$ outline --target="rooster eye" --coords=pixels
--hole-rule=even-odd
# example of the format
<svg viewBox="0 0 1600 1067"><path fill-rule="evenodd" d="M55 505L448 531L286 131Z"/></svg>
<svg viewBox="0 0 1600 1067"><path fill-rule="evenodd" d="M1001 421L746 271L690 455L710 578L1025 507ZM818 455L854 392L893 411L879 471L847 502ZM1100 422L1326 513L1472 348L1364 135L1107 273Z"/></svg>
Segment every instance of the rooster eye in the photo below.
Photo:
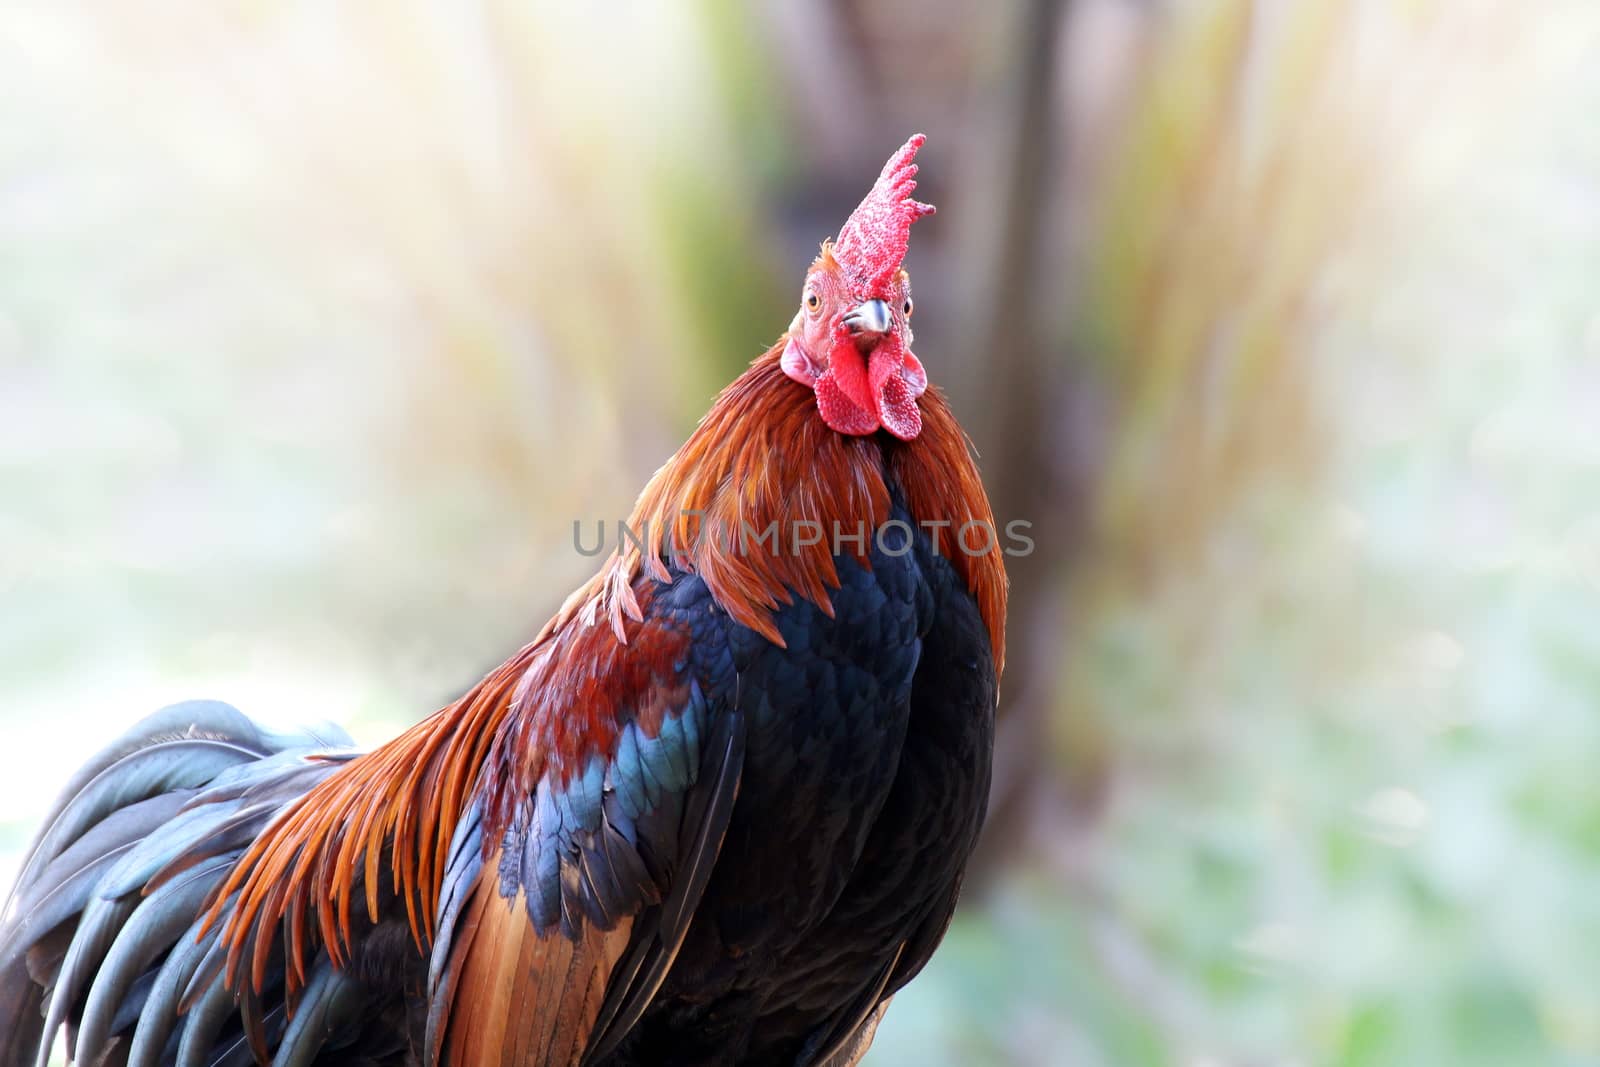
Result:
<svg viewBox="0 0 1600 1067"><path fill-rule="evenodd" d="M815 291L808 290L804 297L806 308L814 313L820 306L820 298Z"/></svg>
<svg viewBox="0 0 1600 1067"><path fill-rule="evenodd" d="M903 307L903 313L906 318L910 318L914 309L914 305L912 299L908 297L905 301Z"/></svg>

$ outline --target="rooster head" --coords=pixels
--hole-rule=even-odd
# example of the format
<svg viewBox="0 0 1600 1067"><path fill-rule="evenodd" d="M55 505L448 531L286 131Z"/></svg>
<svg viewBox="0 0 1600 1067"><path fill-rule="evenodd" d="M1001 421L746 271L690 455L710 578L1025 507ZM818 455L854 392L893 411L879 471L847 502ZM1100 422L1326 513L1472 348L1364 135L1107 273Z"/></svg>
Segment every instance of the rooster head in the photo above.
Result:
<svg viewBox="0 0 1600 1067"><path fill-rule="evenodd" d="M875 184L842 227L836 241L826 243L807 274L801 306L787 334L780 364L787 376L815 389L820 416L836 432L863 437L883 428L903 440L915 439L923 427L917 400L927 388L926 372L910 348L912 303L908 273L903 268L911 223L936 209L911 198L918 169L913 159L926 138L918 133L889 158Z"/></svg>

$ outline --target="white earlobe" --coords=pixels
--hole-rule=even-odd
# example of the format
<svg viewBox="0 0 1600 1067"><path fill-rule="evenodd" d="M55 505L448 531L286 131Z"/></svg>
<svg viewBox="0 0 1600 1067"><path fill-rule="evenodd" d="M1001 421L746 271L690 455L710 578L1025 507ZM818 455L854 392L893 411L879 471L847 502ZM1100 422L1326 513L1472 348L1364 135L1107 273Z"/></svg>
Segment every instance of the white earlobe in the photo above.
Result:
<svg viewBox="0 0 1600 1067"><path fill-rule="evenodd" d="M803 384L814 387L819 376L819 372L808 354L795 337L789 337L780 360L780 366L788 377Z"/></svg>
<svg viewBox="0 0 1600 1067"><path fill-rule="evenodd" d="M913 398L919 397L926 392L928 381L926 371L918 358L908 349L905 353L905 359L900 371L900 375L910 389Z"/></svg>

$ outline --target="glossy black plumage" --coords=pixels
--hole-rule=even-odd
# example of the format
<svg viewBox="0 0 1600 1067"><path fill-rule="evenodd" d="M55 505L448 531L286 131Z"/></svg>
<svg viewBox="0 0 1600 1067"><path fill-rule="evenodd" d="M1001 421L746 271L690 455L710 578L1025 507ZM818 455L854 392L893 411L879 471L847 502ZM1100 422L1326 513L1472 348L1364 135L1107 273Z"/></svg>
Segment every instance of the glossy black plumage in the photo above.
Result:
<svg viewBox="0 0 1600 1067"><path fill-rule="evenodd" d="M920 971L948 924L967 859L976 841L988 793L996 681L987 632L971 595L920 529L907 539L891 524L872 553L870 570L838 558L841 587L833 596L834 618L802 600L777 613L786 648L779 648L727 620L737 668L738 708L749 718L743 782L718 863L672 970L649 1011L607 1064L811 1064L849 1038L877 1005ZM898 507L895 516L914 529L916 520Z"/></svg>
<svg viewBox="0 0 1600 1067"><path fill-rule="evenodd" d="M802 598L775 613L784 648L730 619L695 575L678 570L648 598L645 624L678 632L686 653L667 667L659 687L677 695L659 730L624 742L558 787L544 781L499 840L498 893L527 900L527 920L545 937L571 938L586 927L628 929L630 948L612 974L585 1062L618 1067L652 1064L817 1064L855 1039L880 1003L921 969L947 924L987 798L996 681L987 630L970 592L900 504L876 543L867 567L842 554L832 617ZM426 959L412 942L386 879L377 926L360 926L350 966L338 970L320 950L309 960L307 986L287 1010L281 945L274 948L263 989L242 997L222 979L215 931L199 934L200 904L269 818L353 757L338 733L271 736L225 704L170 708L135 730L78 778L40 836L0 939L0 1003L13 1029L0 1044L3 1067L34 1063L39 1011L68 1026L77 1055L116 1063L247 1063L252 1039L283 1064L411 1063L426 1055L429 1008L439 1015L461 908L485 863L479 805L462 820L441 896L439 938Z"/></svg>

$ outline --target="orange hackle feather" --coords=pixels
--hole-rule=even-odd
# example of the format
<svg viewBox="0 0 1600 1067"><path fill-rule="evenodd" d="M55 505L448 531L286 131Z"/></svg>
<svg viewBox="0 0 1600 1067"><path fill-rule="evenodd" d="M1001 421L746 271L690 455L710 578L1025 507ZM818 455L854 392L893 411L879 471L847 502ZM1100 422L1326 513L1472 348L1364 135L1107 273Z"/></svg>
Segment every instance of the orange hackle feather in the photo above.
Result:
<svg viewBox="0 0 1600 1067"><path fill-rule="evenodd" d="M840 584L832 556L836 527L853 540L841 541L865 563L872 536L892 514L886 464L916 519L949 522L927 530L972 591L989 632L997 672L1003 666L1006 580L998 538L957 540L965 523L995 524L967 440L938 389L919 398L924 430L914 442L834 433L818 416L814 392L786 376L779 365L782 339L725 389L682 448L648 481L627 524L640 541L625 540L595 576L573 594L534 640L459 700L323 780L261 833L214 896L206 926L223 921L230 983L248 957L251 985L263 982L275 930L282 927L290 990L304 983L304 957L314 933L337 967L347 963L352 944L351 911L359 875L369 919L377 921L384 875L402 903L419 949L432 942L445 865L456 826L475 796L485 801L484 849L495 849L515 807L548 770L565 780L593 752L610 754L617 739L619 694L656 694L637 708L639 727L654 735L672 696L667 679L688 635L641 623L655 581L670 582L666 559L699 576L730 617L782 645L772 612L798 595L831 614L829 592ZM793 532L812 522L823 532L814 544L801 544ZM776 522L778 542L762 540Z"/></svg>
<svg viewBox="0 0 1600 1067"><path fill-rule="evenodd" d="M999 529L975 464L970 439L956 421L941 390L932 386L919 400L924 429L914 442L890 441L887 458L895 480L904 490L908 511L925 525L939 555L947 557L974 597L989 634L997 679L1003 672L1005 660L1005 626L1008 589Z"/></svg>
<svg viewBox="0 0 1600 1067"><path fill-rule="evenodd" d="M335 965L343 965L350 942L350 913L357 873L364 875L369 919L378 920L379 867L385 842L392 846L390 875L418 944L432 937L440 880L452 835L488 753L490 740L518 680L538 653L537 641L503 664L458 701L349 764L313 788L264 831L217 891L206 927L223 918L224 902L237 890L239 897L226 917L228 980L233 981L248 949L252 984L259 988L264 976L274 925L287 917L286 963L293 988L303 980L306 912L316 915L319 936Z"/></svg>

